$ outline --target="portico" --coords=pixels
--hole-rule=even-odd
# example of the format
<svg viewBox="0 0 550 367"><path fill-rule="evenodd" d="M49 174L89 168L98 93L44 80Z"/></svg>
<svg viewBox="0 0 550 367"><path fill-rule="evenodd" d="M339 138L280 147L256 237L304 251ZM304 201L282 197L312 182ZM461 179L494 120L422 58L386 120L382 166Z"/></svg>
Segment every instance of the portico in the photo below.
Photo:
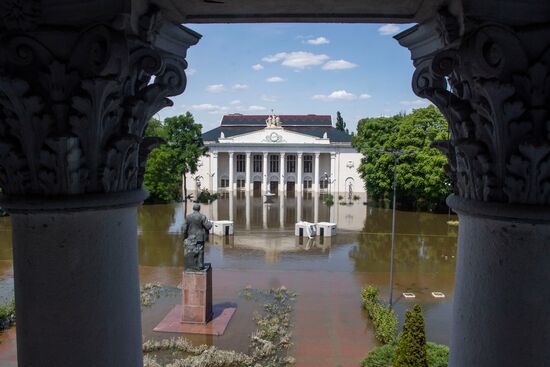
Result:
<svg viewBox="0 0 550 367"><path fill-rule="evenodd" d="M223 116L221 126L203 134L203 139L209 150L209 154L201 159L198 172L188 178L189 182L196 182L196 189L207 189L211 191L244 191L258 194L269 192L279 194L309 192L340 193L365 193L364 184L357 171L361 157L351 145L351 136L334 128L331 123L330 116L307 115L301 116L256 116L235 114Z"/></svg>

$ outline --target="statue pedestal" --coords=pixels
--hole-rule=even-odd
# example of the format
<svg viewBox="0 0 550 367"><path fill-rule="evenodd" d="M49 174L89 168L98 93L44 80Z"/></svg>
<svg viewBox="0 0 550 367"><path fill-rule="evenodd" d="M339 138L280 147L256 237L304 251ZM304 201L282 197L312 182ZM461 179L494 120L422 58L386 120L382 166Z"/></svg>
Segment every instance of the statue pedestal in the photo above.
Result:
<svg viewBox="0 0 550 367"><path fill-rule="evenodd" d="M181 321L184 323L203 324L207 324L212 318L212 268L209 264L205 264L206 269L201 271L184 271L182 278L182 304Z"/></svg>

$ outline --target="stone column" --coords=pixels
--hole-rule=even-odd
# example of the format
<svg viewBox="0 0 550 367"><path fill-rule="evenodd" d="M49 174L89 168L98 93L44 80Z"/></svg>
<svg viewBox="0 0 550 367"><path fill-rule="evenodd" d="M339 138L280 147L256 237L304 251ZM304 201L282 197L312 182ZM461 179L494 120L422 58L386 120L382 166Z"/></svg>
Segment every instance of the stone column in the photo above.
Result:
<svg viewBox="0 0 550 367"><path fill-rule="evenodd" d="M320 168L319 161L320 153L316 151L315 155L314 170L314 181L312 184L312 189L313 193L318 193L319 191L319 172Z"/></svg>
<svg viewBox="0 0 550 367"><path fill-rule="evenodd" d="M229 182L228 191L233 192L234 190L234 152L230 152L228 153L229 165Z"/></svg>
<svg viewBox="0 0 550 367"><path fill-rule="evenodd" d="M246 174L245 183L245 191L248 192L251 190L251 152L246 152L246 157L245 176Z"/></svg>
<svg viewBox="0 0 550 367"><path fill-rule="evenodd" d="M333 195L337 195L336 187L337 189L336 164L337 152L331 152L330 155L331 160L330 161L330 175L329 179L330 191Z"/></svg>
<svg viewBox="0 0 550 367"><path fill-rule="evenodd" d="M211 184L212 192L214 193L218 191L219 174L218 173L218 152L212 152L211 155L211 166L210 170Z"/></svg>
<svg viewBox="0 0 550 367"><path fill-rule="evenodd" d="M280 175L279 184L279 190L278 190L280 194L284 194L285 192L285 153L280 153L280 160L279 171Z"/></svg>
<svg viewBox="0 0 550 367"><path fill-rule="evenodd" d="M185 88L186 49L201 37L185 27L167 22L153 9L144 13L132 5L122 8L115 2L102 4L102 10L79 18L77 14L64 14L55 19L67 19L68 24L40 23L50 19L41 13L56 11L38 2L19 14L15 3L0 7L0 185L3 194L0 205L12 213L13 259L16 304L18 365L22 367L41 366L121 367L143 365L137 246L136 208L147 195L141 188L148 152L161 141L143 135L150 118L171 102L167 97L182 93ZM11 23L5 23L11 8L20 16Z"/></svg>
<svg viewBox="0 0 550 367"><path fill-rule="evenodd" d="M264 194L268 192L269 191L268 184L268 172L269 174L268 165L268 153L263 153L263 192Z"/></svg>
<svg viewBox="0 0 550 367"><path fill-rule="evenodd" d="M550 28L547 22L536 27L516 27L491 21L457 19L444 10L438 18L403 33L397 37L400 43L410 49L416 68L412 86L418 95L430 99L441 111L449 121L450 139L435 144L449 156L447 169L455 193L446 201L459 215L459 235L449 367L483 366L488 367L536 366L548 364L550 357L550 314L547 309L550 298L550 215L548 210L550 202L550 124Z"/></svg>
<svg viewBox="0 0 550 367"><path fill-rule="evenodd" d="M245 196L245 217L246 229L249 230L250 230L251 224L251 195L247 194Z"/></svg>
<svg viewBox="0 0 550 367"><path fill-rule="evenodd" d="M297 152L297 173L296 192L300 194L303 190L303 162L303 153L299 152L298 154Z"/></svg>

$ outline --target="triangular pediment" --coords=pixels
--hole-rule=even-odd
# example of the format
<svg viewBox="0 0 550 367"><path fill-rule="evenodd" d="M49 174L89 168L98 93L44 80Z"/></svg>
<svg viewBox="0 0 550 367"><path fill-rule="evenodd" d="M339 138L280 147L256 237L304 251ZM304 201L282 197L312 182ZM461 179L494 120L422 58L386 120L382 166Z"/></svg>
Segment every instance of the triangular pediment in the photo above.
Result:
<svg viewBox="0 0 550 367"><path fill-rule="evenodd" d="M320 137L289 130L282 128L269 128L265 128L260 130L234 135L228 138L222 137L218 139L220 143L224 143L263 144L330 144L330 140L324 137Z"/></svg>

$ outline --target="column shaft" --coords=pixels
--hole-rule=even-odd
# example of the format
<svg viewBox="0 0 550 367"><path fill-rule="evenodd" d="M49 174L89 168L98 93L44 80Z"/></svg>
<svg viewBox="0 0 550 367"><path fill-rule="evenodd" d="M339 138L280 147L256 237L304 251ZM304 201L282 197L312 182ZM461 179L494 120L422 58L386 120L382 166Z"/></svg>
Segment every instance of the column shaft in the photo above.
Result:
<svg viewBox="0 0 550 367"><path fill-rule="evenodd" d="M544 311L550 298L550 288L547 283L550 277L550 221L536 223L527 216L536 217L537 210L513 211L511 205L498 205L489 218L481 216L473 210L455 204L465 200L454 197L452 206L459 214L459 225L456 282L453 309L453 326L451 330L451 349L449 367L478 366L500 367L525 366L543 366L550 360L550 351L547 347L550 342L550 313ZM470 203L478 209L488 205L480 202ZM509 212L510 218L502 217Z"/></svg>
<svg viewBox="0 0 550 367"><path fill-rule="evenodd" d="M320 153L315 153L315 158L314 177L314 181L312 184L313 191L314 193L318 193L319 191L319 173L320 167L319 163Z"/></svg>
<svg viewBox="0 0 550 367"><path fill-rule="evenodd" d="M130 207L118 208L111 207L67 209L37 211L27 210L21 213L12 209L13 241L13 256L16 304L18 365L24 367L48 365L53 366L129 366L136 367L142 365L141 336L141 318L138 270L136 203L132 203ZM60 353L60 347L69 352ZM65 203L59 203L61 209Z"/></svg>
<svg viewBox="0 0 550 367"><path fill-rule="evenodd" d="M285 153L280 153L280 160L279 171L280 175L279 184L279 191L280 193L284 193L285 191Z"/></svg>
<svg viewBox="0 0 550 367"><path fill-rule="evenodd" d="M268 171L269 173L268 166L268 153L264 153L263 156L263 192L266 193L269 191L268 184Z"/></svg>
<svg viewBox="0 0 550 367"><path fill-rule="evenodd" d="M233 191L234 189L234 155L233 151L228 153L229 157L229 184L228 189L229 191Z"/></svg>
<svg viewBox="0 0 550 367"><path fill-rule="evenodd" d="M334 151L330 155L331 160L330 161L330 173L329 182L330 188L329 190L333 195L336 194L337 183L336 170L336 159L337 155Z"/></svg>
<svg viewBox="0 0 550 367"><path fill-rule="evenodd" d="M211 181L211 186L212 192L217 192L218 190L219 175L218 170L218 152L212 152L211 155L211 166L210 175L212 182Z"/></svg>
<svg viewBox="0 0 550 367"><path fill-rule="evenodd" d="M245 181L245 191L248 192L251 190L250 184L251 182L251 152L246 152L246 157L245 176L246 174Z"/></svg>
<svg viewBox="0 0 550 367"><path fill-rule="evenodd" d="M302 154L301 152L297 154L297 173L296 192L302 192L303 178L302 179L303 171L303 152Z"/></svg>

